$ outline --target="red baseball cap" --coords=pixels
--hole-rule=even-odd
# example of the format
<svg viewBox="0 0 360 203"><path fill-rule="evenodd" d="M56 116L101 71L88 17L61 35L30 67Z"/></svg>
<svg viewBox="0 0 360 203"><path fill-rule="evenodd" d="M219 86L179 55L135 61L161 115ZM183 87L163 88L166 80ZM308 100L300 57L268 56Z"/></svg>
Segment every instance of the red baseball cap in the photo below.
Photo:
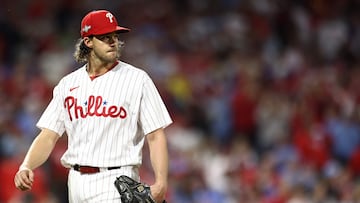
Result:
<svg viewBox="0 0 360 203"><path fill-rule="evenodd" d="M121 33L125 33L130 31L130 29L124 27L118 26L117 20L113 14L106 10L97 10L89 12L82 20L80 33L82 38L87 37L93 35L99 35L114 32L116 31Z"/></svg>

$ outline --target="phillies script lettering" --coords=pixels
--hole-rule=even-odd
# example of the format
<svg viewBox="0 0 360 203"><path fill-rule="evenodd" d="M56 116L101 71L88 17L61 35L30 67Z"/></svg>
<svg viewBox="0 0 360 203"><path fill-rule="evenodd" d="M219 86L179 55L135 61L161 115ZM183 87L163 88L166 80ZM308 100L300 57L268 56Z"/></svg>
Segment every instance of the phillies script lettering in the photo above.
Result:
<svg viewBox="0 0 360 203"><path fill-rule="evenodd" d="M87 102L87 108L85 108L77 103L77 99L72 96L66 97L65 101L64 102L64 107L67 108L70 119L72 122L74 116L75 119L84 118L88 116L109 117L125 119L127 115L127 113L124 107L120 106L116 106L114 105L108 106L104 104L103 99L101 96L96 96L90 95Z"/></svg>

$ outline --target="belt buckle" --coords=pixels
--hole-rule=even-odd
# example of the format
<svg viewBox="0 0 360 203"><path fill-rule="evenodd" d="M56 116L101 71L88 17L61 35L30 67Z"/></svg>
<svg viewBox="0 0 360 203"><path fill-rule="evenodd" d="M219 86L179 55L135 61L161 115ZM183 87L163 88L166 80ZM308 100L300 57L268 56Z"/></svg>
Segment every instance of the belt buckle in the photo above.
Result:
<svg viewBox="0 0 360 203"><path fill-rule="evenodd" d="M77 171L79 171L80 166L77 164L76 164L72 166L73 169Z"/></svg>

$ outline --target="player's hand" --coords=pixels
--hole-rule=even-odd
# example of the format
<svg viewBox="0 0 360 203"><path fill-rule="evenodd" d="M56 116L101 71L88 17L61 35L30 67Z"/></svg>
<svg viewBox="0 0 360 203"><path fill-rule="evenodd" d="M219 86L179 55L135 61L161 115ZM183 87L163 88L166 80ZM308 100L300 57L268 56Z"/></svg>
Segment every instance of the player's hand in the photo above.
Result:
<svg viewBox="0 0 360 203"><path fill-rule="evenodd" d="M167 187L166 189L166 184L156 183L155 184L150 186L151 194L154 200L159 203L163 202L164 198L165 200L166 191Z"/></svg>
<svg viewBox="0 0 360 203"><path fill-rule="evenodd" d="M22 191L30 190L32 187L34 179L34 174L32 170L26 168L24 169L19 169L19 170L16 174L14 179L15 187Z"/></svg>

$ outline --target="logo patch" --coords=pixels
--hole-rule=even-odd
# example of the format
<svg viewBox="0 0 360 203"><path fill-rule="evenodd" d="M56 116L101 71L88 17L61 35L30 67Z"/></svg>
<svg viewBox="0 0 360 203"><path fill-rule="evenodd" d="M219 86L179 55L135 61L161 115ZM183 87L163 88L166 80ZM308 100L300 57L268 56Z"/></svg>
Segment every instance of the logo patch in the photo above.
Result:
<svg viewBox="0 0 360 203"><path fill-rule="evenodd" d="M80 87L78 86L74 87L73 87L69 89L70 91L70 92Z"/></svg>
<svg viewBox="0 0 360 203"><path fill-rule="evenodd" d="M82 30L83 32L87 33L91 28L91 26L87 25L85 25Z"/></svg>

